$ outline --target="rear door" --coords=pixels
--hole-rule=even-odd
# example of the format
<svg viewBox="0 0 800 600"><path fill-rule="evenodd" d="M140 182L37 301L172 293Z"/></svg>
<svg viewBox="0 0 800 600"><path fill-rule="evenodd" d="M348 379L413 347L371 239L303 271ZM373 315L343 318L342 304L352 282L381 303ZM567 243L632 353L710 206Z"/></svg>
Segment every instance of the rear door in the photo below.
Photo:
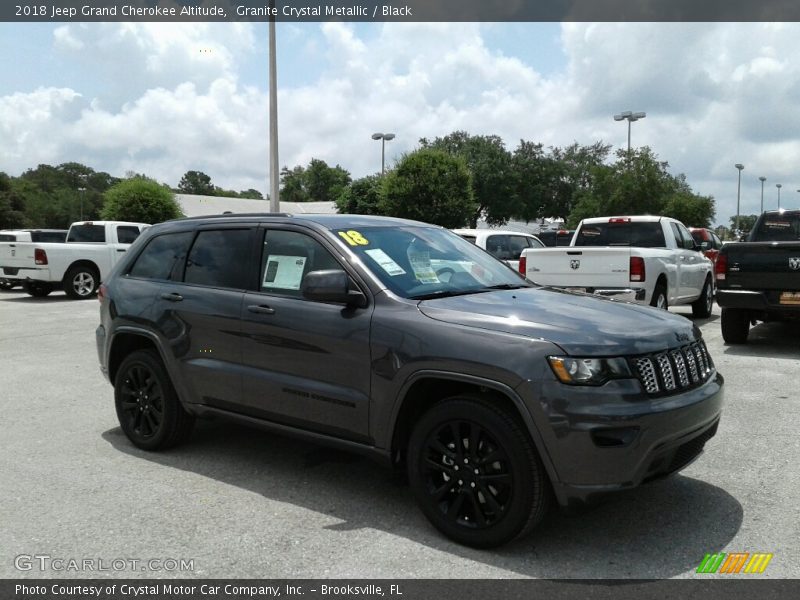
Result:
<svg viewBox="0 0 800 600"><path fill-rule="evenodd" d="M256 226L232 225L205 225L197 231L187 256L181 278L161 284L154 317L157 327L167 339L164 345L172 354L172 358L191 394L189 401L233 410L241 403L241 311L245 288L249 285L248 268L251 263Z"/></svg>
<svg viewBox="0 0 800 600"><path fill-rule="evenodd" d="M698 296L702 289L703 282L705 258L702 253L694 250L695 242L688 230L681 223L670 221L670 227L674 236L677 247L676 252L678 268L677 272L678 288L678 299L683 300Z"/></svg>
<svg viewBox="0 0 800 600"><path fill-rule="evenodd" d="M312 270L343 269L349 273L355 286L356 275L336 257L335 245L308 230L286 226L270 226L260 231L257 287L245 295L241 313L242 323L244 412L276 422L358 441L369 440L368 428L371 362L369 339L372 303L366 308L350 308L340 304L315 302L303 298L299 289L303 276Z"/></svg>

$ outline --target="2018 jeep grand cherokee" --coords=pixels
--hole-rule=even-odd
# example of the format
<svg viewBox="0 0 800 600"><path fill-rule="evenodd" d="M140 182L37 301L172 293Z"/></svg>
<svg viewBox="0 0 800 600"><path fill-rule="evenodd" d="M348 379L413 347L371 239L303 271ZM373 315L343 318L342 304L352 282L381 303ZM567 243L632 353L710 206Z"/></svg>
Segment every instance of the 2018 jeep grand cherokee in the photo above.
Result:
<svg viewBox="0 0 800 600"><path fill-rule="evenodd" d="M187 438L195 418L212 414L369 453L407 468L411 487L425 515L441 532L462 543L479 547L497 546L525 533L542 519L552 498L566 506L676 472L696 457L716 431L721 411L723 385L696 327L687 319L659 310L531 285L503 263L448 230L412 221L349 215L233 215L172 221L145 230L100 289L101 323L96 332L100 367L114 385L116 409L123 432L140 448L157 451Z"/></svg>

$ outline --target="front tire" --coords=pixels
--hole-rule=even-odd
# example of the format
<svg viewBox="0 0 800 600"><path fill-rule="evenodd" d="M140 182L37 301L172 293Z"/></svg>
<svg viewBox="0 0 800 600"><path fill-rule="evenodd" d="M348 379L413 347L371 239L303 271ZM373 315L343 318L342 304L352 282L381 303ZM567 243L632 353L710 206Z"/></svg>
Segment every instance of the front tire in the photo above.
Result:
<svg viewBox="0 0 800 600"><path fill-rule="evenodd" d="M545 470L533 444L524 428L506 412L483 397L462 396L447 399L437 404L422 416L414 428L410 439L407 464L410 486L423 513L436 528L458 543L479 548L496 547L526 534L542 520L548 508L551 492Z"/></svg>
<svg viewBox="0 0 800 600"><path fill-rule="evenodd" d="M63 286L66 295L72 299L79 300L92 298L96 293L100 283L99 273L92 267L79 265L73 267L68 270L64 277Z"/></svg>
<svg viewBox="0 0 800 600"><path fill-rule="evenodd" d="M721 330L724 341L729 344L743 344L747 342L750 324L750 317L748 311L743 309L729 308L723 308L721 316Z"/></svg>
<svg viewBox="0 0 800 600"><path fill-rule="evenodd" d="M701 295L696 301L691 304L692 308L693 316L699 318L708 318L711 316L713 307L713 293L710 279L706 279Z"/></svg>
<svg viewBox="0 0 800 600"><path fill-rule="evenodd" d="M145 450L160 450L179 444L190 435L194 424L194 417L185 411L179 400L173 385L159 355L153 350L139 350L132 353L124 359L117 372L114 383L116 412L122 430L134 445Z"/></svg>
<svg viewBox="0 0 800 600"><path fill-rule="evenodd" d="M53 290L53 285L48 283L34 282L24 282L23 287L24 291L30 296L39 298L48 296Z"/></svg>

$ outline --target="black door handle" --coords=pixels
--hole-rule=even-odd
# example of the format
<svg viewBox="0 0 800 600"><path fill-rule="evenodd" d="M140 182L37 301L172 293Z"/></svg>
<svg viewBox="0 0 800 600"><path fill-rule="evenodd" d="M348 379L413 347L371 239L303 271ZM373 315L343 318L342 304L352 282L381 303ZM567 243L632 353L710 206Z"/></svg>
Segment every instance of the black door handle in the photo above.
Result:
<svg viewBox="0 0 800 600"><path fill-rule="evenodd" d="M123 249L119 248L115 250L118 252L126 252L126 249Z"/></svg>
<svg viewBox="0 0 800 600"><path fill-rule="evenodd" d="M160 298L172 302L178 302L183 300L183 298L180 294L176 293L164 293L160 295Z"/></svg>
<svg viewBox="0 0 800 600"><path fill-rule="evenodd" d="M274 314L275 310L267 305L250 305L247 307L249 312L260 314Z"/></svg>

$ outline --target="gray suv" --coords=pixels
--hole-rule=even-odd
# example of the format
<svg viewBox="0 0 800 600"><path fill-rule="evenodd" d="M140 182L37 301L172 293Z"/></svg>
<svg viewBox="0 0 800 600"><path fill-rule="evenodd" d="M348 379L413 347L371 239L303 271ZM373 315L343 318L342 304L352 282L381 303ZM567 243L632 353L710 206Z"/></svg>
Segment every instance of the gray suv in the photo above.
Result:
<svg viewBox="0 0 800 600"><path fill-rule="evenodd" d="M607 492L628 488L676 472L693 460L718 429L724 387L697 328L686 318L654 309L533 285L494 257L445 229L413 221L350 215L258 215L221 215L172 221L146 229L100 288L101 322L95 333L101 369L113 384L120 427L135 446L156 451L186 440L197 417L221 416L276 432L294 434L368 454L406 470L413 493L431 524L455 541L477 547L493 547L525 534L543 519L550 504L579 505Z"/></svg>

